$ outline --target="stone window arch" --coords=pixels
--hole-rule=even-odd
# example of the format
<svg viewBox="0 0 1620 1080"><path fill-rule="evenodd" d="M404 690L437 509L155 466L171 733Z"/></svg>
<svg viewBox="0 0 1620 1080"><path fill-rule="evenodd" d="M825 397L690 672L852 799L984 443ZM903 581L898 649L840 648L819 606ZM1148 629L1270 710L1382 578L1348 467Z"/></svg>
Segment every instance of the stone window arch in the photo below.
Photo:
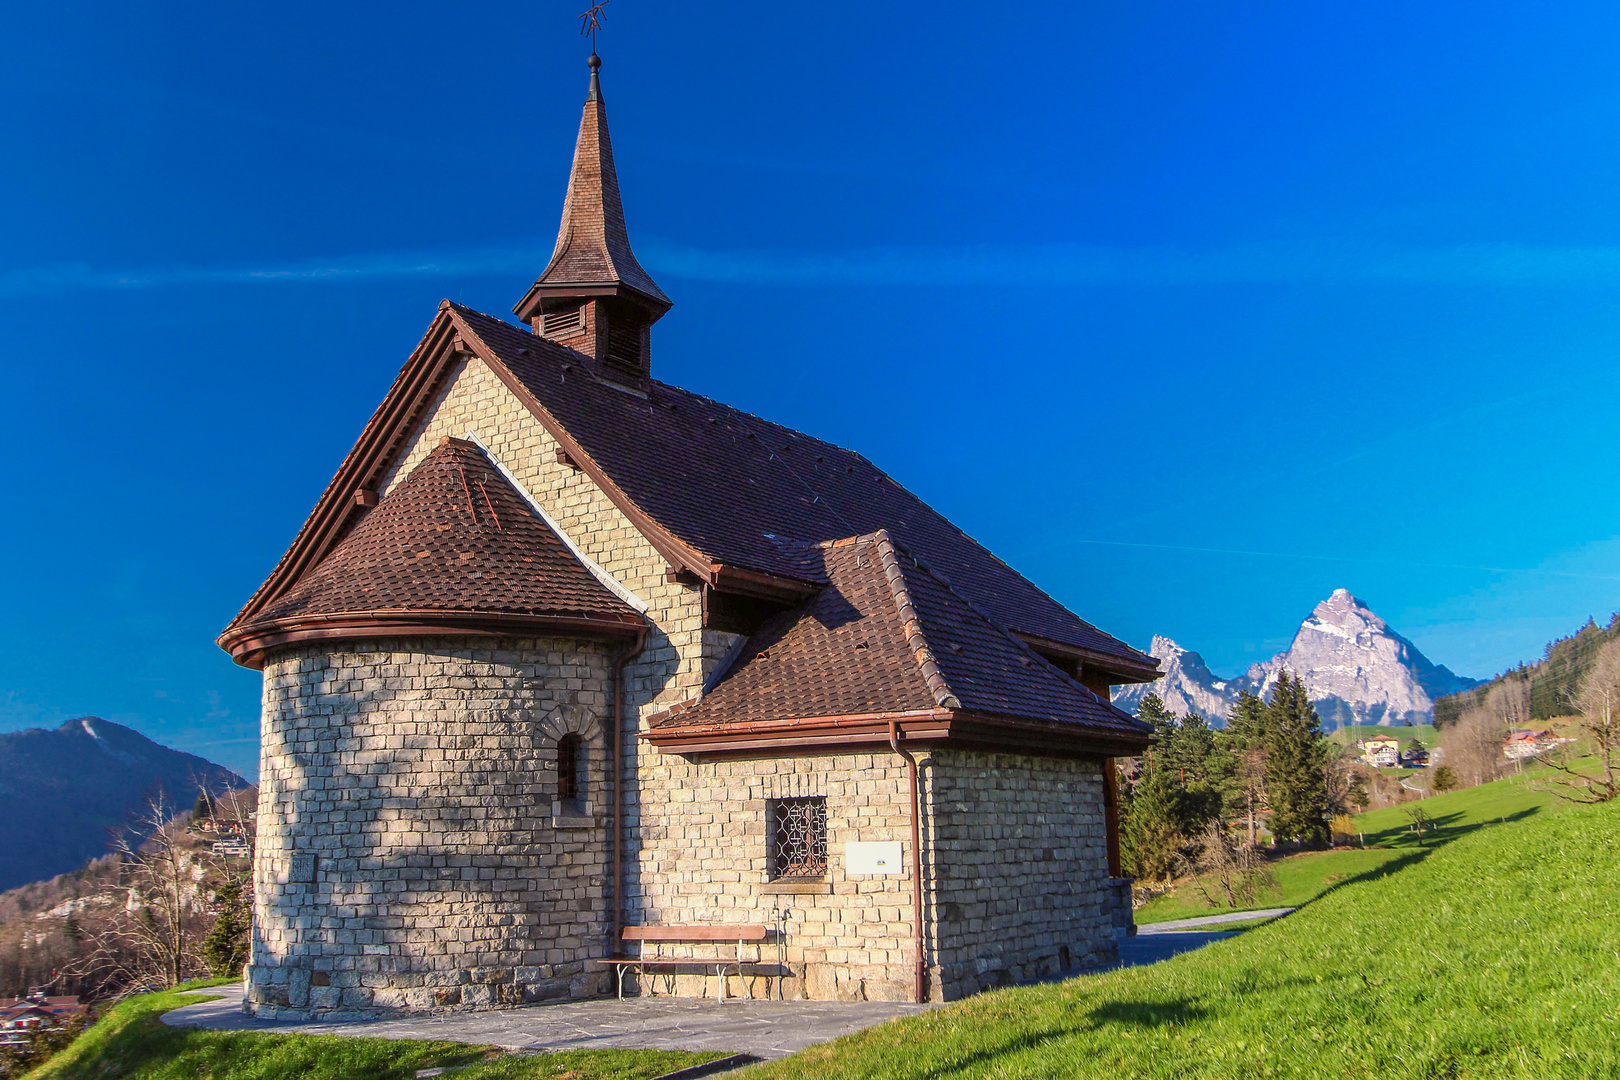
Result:
<svg viewBox="0 0 1620 1080"><path fill-rule="evenodd" d="M596 760L605 760L605 754L599 756L603 731L600 720L582 705L558 706L538 722L540 738L554 754L553 762L555 767L552 806L553 826L559 828L588 827L594 824L593 809L590 799L590 781Z"/></svg>

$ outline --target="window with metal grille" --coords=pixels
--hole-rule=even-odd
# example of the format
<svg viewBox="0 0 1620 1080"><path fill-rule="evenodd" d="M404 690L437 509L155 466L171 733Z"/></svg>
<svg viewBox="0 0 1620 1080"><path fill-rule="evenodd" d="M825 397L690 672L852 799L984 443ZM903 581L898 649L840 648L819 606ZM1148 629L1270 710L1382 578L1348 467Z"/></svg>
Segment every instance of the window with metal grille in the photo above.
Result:
<svg viewBox="0 0 1620 1080"><path fill-rule="evenodd" d="M564 310L544 313L542 317L542 334L547 337L558 337L582 330L585 325L585 313L584 306Z"/></svg>
<svg viewBox="0 0 1620 1080"><path fill-rule="evenodd" d="M584 763L584 750L581 738L576 732L562 735L557 744L557 799L571 808L578 809L582 803Z"/></svg>
<svg viewBox="0 0 1620 1080"><path fill-rule="evenodd" d="M818 878L826 876L827 867L826 800L820 797L773 800L768 801L770 829L770 873L773 878Z"/></svg>

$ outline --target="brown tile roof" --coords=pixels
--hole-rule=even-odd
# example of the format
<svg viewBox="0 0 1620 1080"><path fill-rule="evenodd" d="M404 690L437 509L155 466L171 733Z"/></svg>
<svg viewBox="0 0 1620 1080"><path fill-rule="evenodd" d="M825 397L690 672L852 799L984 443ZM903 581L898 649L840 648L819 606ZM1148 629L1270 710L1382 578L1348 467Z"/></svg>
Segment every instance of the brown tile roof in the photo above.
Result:
<svg viewBox="0 0 1620 1080"><path fill-rule="evenodd" d="M636 259L630 247L605 113L597 78L593 70L590 93L584 107L557 240L551 260L534 285L623 285L649 298L665 310L671 303ZM528 306L528 297L517 306L520 311Z"/></svg>
<svg viewBox="0 0 1620 1080"><path fill-rule="evenodd" d="M357 615L396 621L407 616L415 626L437 615L497 619L512 617L534 620L534 630L553 622L584 630L598 625L604 633L632 633L644 621L638 612L608 589L563 543L474 443L446 438L325 557L290 589L238 626L234 624L222 641L228 648L258 638L273 628L317 625Z"/></svg>
<svg viewBox="0 0 1620 1080"><path fill-rule="evenodd" d="M725 675L705 696L653 720L657 732L696 726L716 728L789 719L945 710L1073 725L1077 735L1094 734L1115 740L1146 741L1152 729L1112 706L1034 652L961 595L942 576L904 550L887 532L881 531L812 548L830 584L801 607L772 618L749 640Z"/></svg>
<svg viewBox="0 0 1620 1080"><path fill-rule="evenodd" d="M816 583L819 573L805 566L803 552L774 538L785 537L815 543L888 529L900 543L942 573L960 593L1006 627L1115 659L1125 668L1152 671L1155 661L1074 615L856 452L811 437L665 383L650 381L645 398L609 387L591 378L581 355L503 321L454 304L449 307L637 507L686 544L715 562Z"/></svg>

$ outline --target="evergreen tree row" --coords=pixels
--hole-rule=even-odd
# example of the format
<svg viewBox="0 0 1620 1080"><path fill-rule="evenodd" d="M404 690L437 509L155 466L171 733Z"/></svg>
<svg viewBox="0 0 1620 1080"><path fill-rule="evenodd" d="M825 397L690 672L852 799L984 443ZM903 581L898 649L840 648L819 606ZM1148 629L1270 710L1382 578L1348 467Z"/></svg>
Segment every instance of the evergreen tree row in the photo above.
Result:
<svg viewBox="0 0 1620 1080"><path fill-rule="evenodd" d="M1278 845L1315 846L1328 842L1330 816L1346 808L1334 804L1354 795L1354 785L1333 784L1330 750L1302 681L1285 670L1265 700L1245 692L1234 707L1225 729L1214 729L1196 712L1181 717L1169 711L1156 694L1145 695L1137 717L1153 726L1157 741L1121 784L1121 852L1125 873L1142 881L1166 881L1212 823L1239 834L1253 846L1264 829Z"/></svg>

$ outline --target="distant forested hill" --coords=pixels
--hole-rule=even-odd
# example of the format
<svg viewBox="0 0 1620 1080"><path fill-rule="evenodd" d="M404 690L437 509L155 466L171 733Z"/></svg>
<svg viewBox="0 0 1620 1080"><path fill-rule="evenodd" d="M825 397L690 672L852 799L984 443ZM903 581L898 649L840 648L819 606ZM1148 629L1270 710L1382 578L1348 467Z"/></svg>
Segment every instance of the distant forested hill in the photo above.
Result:
<svg viewBox="0 0 1620 1080"><path fill-rule="evenodd" d="M1620 636L1620 613L1616 613L1604 627L1591 620L1574 635L1551 642L1546 648L1542 660L1528 665L1524 664L1472 689L1437 699L1434 704L1435 726L1442 727L1453 722L1466 710L1483 705L1491 689L1508 679L1528 679L1531 719L1539 721L1570 714L1574 707L1568 702L1587 672L1598 650L1606 643Z"/></svg>
<svg viewBox="0 0 1620 1080"><path fill-rule="evenodd" d="M110 850L113 830L129 824L146 799L161 788L176 810L190 809L202 787L213 793L247 786L240 776L205 759L165 747L126 727L93 716L68 721L55 729L36 729L0 734L0 891L72 871Z"/></svg>

